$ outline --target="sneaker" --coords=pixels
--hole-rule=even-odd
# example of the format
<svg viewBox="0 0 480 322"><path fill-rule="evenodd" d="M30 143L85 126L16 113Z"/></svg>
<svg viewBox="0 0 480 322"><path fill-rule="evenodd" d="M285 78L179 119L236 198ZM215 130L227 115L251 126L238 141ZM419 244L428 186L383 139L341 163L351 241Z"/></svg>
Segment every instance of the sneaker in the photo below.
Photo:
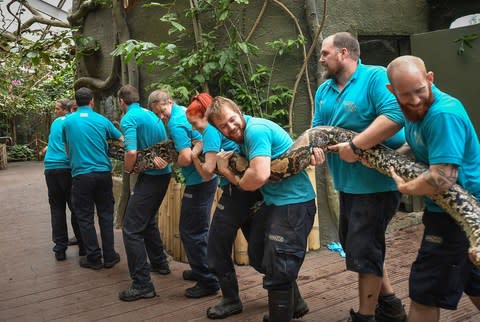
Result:
<svg viewBox="0 0 480 322"><path fill-rule="evenodd" d="M127 289L119 293L119 299L123 301L133 301L138 300L144 298L152 298L156 296L156 293L154 288L153 285L140 289L134 288L131 286Z"/></svg>
<svg viewBox="0 0 480 322"><path fill-rule="evenodd" d="M115 252L115 256L112 260L106 261L108 260L105 260L103 266L106 268L111 268L115 266L119 261L120 263L120 256L119 254Z"/></svg>
<svg viewBox="0 0 480 322"><path fill-rule="evenodd" d="M393 294L391 295L383 296L379 296L378 303L375 312L375 318L377 322L407 322L407 315L404 306L399 298Z"/></svg>
<svg viewBox="0 0 480 322"><path fill-rule="evenodd" d="M65 251L58 251L60 252L55 252L55 257L57 261L62 261L66 260L66 255Z"/></svg>
<svg viewBox="0 0 480 322"><path fill-rule="evenodd" d="M217 294L219 288L208 288L202 287L198 282L195 286L186 289L185 294L186 297L191 298L200 298Z"/></svg>
<svg viewBox="0 0 480 322"><path fill-rule="evenodd" d="M81 258L79 262L79 265L84 268L88 268L96 270L103 268L103 264L101 258L98 258L94 261L90 261L85 257L83 258Z"/></svg>
<svg viewBox="0 0 480 322"><path fill-rule="evenodd" d="M150 269L151 272L155 272L161 275L167 275L171 273L168 262L165 262L159 265L151 264Z"/></svg>
<svg viewBox="0 0 480 322"><path fill-rule="evenodd" d="M198 281L198 279L194 272L191 270L184 270L182 274L182 276L184 280L193 281Z"/></svg>
<svg viewBox="0 0 480 322"><path fill-rule="evenodd" d="M376 322L375 317L373 316L367 316L360 314L352 309L350 311L350 318L346 321L351 322Z"/></svg>
<svg viewBox="0 0 480 322"><path fill-rule="evenodd" d="M79 243L79 242L76 237L73 237L68 240L68 244L69 246L74 245L78 245Z"/></svg>

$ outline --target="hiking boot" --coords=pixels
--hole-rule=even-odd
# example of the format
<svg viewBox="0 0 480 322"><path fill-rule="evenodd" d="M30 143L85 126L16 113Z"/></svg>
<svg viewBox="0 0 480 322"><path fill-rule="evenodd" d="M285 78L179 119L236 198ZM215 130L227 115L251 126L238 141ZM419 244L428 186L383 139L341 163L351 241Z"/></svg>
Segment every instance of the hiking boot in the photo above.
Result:
<svg viewBox="0 0 480 322"><path fill-rule="evenodd" d="M184 280L193 281L198 281L198 279L194 272L191 270L184 270L182 274L182 276Z"/></svg>
<svg viewBox="0 0 480 322"><path fill-rule="evenodd" d="M235 272L229 272L225 276L219 277L219 282L223 297L219 304L212 307L208 308L207 313L207 317L210 319L222 319L232 315L238 314L242 312L243 306L239 296L238 281Z"/></svg>
<svg viewBox="0 0 480 322"><path fill-rule="evenodd" d="M64 251L58 251L60 252L55 252L55 257L57 261L62 261L66 260L66 252Z"/></svg>
<svg viewBox="0 0 480 322"><path fill-rule="evenodd" d="M308 306L302 297L298 288L298 286L296 282L294 282L293 285L294 307L293 318L295 319L299 319L301 318L309 312L309 308ZM266 322L270 321L269 320L269 316L268 315L264 315L263 321Z"/></svg>
<svg viewBox="0 0 480 322"><path fill-rule="evenodd" d="M407 322L407 315L405 311L404 306L399 298L395 296L395 293L390 295L383 296L381 295L379 296L378 303L375 312L375 320L378 322Z"/></svg>
<svg viewBox="0 0 480 322"><path fill-rule="evenodd" d="M113 259L107 261L107 260L104 261L104 265L103 266L108 269L113 267L118 263L120 262L120 256L119 254L115 252L115 255Z"/></svg>
<svg viewBox="0 0 480 322"><path fill-rule="evenodd" d="M85 258L81 258L79 262L79 265L84 268L88 268L96 270L103 268L103 264L101 259L100 257L93 261L88 260L88 258L84 257Z"/></svg>
<svg viewBox="0 0 480 322"><path fill-rule="evenodd" d="M285 290L268 290L268 301L269 311L268 315L265 315L263 319L264 322L270 321L275 322L291 322L293 317L293 287Z"/></svg>
<svg viewBox="0 0 480 322"><path fill-rule="evenodd" d="M350 311L350 318L346 321L351 322L376 322L375 318L372 314L372 316L368 316L360 314L361 313L355 312L352 308Z"/></svg>
<svg viewBox="0 0 480 322"><path fill-rule="evenodd" d="M206 288L202 286L198 283L194 286L186 289L185 294L186 297L191 298L200 298L217 294L218 290L218 288Z"/></svg>
<svg viewBox="0 0 480 322"><path fill-rule="evenodd" d="M150 269L151 272L155 272L161 275L167 275L171 273L168 262L164 262L159 265L151 264Z"/></svg>
<svg viewBox="0 0 480 322"><path fill-rule="evenodd" d="M152 298L156 296L155 288L151 285L140 289L135 288L131 286L127 289L119 293L119 299L123 301L133 301L138 300L144 298Z"/></svg>

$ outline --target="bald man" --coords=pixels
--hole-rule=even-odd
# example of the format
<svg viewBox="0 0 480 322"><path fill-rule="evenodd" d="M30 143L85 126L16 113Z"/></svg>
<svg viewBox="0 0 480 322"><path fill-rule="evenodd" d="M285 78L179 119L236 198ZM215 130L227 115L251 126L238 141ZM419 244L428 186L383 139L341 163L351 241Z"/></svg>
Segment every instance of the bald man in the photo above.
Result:
<svg viewBox="0 0 480 322"><path fill-rule="evenodd" d="M322 44L320 62L324 68L326 81L318 88L315 98L315 111L312 126L325 125L336 126L353 130L360 133L347 143L341 143L328 148L336 153L327 154L327 159L340 199L339 238L346 253L346 266L348 270L358 273L359 289L359 311L350 310L352 322L406 322L406 313L400 300L395 295L384 266L386 248L385 241L385 232L389 222L397 211L401 196L391 178L363 165L358 159L363 149L368 149L381 142L393 148L398 148L404 143L403 126L403 116L394 97L385 86L388 82L385 68L380 66L365 65L360 62L360 47L357 39L347 32L340 32L325 38ZM323 159L317 155L320 149L314 149L315 161Z"/></svg>
<svg viewBox="0 0 480 322"><path fill-rule="evenodd" d="M428 165L429 169L414 180L406 182L391 170L399 191L405 194L424 196L426 208L423 215L425 230L417 259L412 265L409 283L409 295L412 300L408 320L410 322L428 322L439 321L441 308L455 310L463 292L467 294L475 305L480 309L480 270L472 265L467 255L469 243L460 226L438 205L427 196L445 192L456 182L476 197L480 198L480 145L477 135L464 107L460 101L438 89L433 83L434 76L432 71L427 72L424 62L420 58L413 56L402 56L389 63L387 71L390 84L386 86L395 96L405 116L405 131L406 139L417 161Z"/></svg>

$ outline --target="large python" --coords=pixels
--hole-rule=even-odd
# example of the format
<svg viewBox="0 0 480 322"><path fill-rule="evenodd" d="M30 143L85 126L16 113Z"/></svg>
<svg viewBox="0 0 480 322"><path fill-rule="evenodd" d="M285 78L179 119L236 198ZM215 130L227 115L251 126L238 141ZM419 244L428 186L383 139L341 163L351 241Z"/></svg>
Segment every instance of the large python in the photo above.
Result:
<svg viewBox="0 0 480 322"><path fill-rule="evenodd" d="M312 148L319 147L328 153L327 146L351 140L356 134L355 132L337 127L319 126L305 131L295 141L288 151L271 163L271 172L270 181L276 181L281 180L300 172L310 164ZM470 243L469 253L475 265L480 266L480 202L459 185L455 184L446 193L430 196L433 200L452 216L455 221L463 228ZM406 181L416 178L428 169L426 165L413 162L408 158L383 145L378 145L370 149L365 150L361 156L376 170L390 177L390 167L394 167L395 171ZM135 171L140 172L146 169L154 168L153 157L159 156L170 162L174 162L178 156L171 141L163 141L143 151L139 151ZM248 166L248 161L240 155L235 154L230 160L229 166L237 175L242 175ZM110 143L110 156L123 160L123 147L119 144Z"/></svg>

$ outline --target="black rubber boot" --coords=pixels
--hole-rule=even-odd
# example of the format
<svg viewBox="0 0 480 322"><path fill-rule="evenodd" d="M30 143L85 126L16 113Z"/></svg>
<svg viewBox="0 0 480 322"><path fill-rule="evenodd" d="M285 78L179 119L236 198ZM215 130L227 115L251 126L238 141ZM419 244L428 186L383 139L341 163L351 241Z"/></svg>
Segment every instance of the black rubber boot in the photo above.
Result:
<svg viewBox="0 0 480 322"><path fill-rule="evenodd" d="M391 295L379 296L378 303L375 313L375 320L378 322L407 322L407 315L405 311L404 307L400 299L393 294L389 294Z"/></svg>
<svg viewBox="0 0 480 322"><path fill-rule="evenodd" d="M293 287L294 307L293 318L298 319L302 317L308 313L309 312L309 308L307 304L302 297L299 290L298 286L296 282L293 283Z"/></svg>
<svg viewBox="0 0 480 322"><path fill-rule="evenodd" d="M223 319L229 316L241 313L243 309L242 303L239 297L239 292L237 278L235 272L230 272L224 276L219 278L219 282L223 297L219 304L209 308L207 311L207 317L210 319Z"/></svg>
<svg viewBox="0 0 480 322"><path fill-rule="evenodd" d="M285 290L268 290L268 296L269 314L264 316L263 321L266 322L270 321L275 322L291 322L293 317L293 288Z"/></svg>
<svg viewBox="0 0 480 322"><path fill-rule="evenodd" d="M372 314L372 316L366 316L354 311L352 308L350 311L350 317L348 320L348 322L376 322L375 318Z"/></svg>
<svg viewBox="0 0 480 322"><path fill-rule="evenodd" d="M298 319L304 316L305 315L309 312L309 308L307 304L302 297L299 290L298 286L296 282L294 282L293 285L294 309L293 313L293 317L294 319ZM265 322L269 322L269 316L265 314L263 321Z"/></svg>

